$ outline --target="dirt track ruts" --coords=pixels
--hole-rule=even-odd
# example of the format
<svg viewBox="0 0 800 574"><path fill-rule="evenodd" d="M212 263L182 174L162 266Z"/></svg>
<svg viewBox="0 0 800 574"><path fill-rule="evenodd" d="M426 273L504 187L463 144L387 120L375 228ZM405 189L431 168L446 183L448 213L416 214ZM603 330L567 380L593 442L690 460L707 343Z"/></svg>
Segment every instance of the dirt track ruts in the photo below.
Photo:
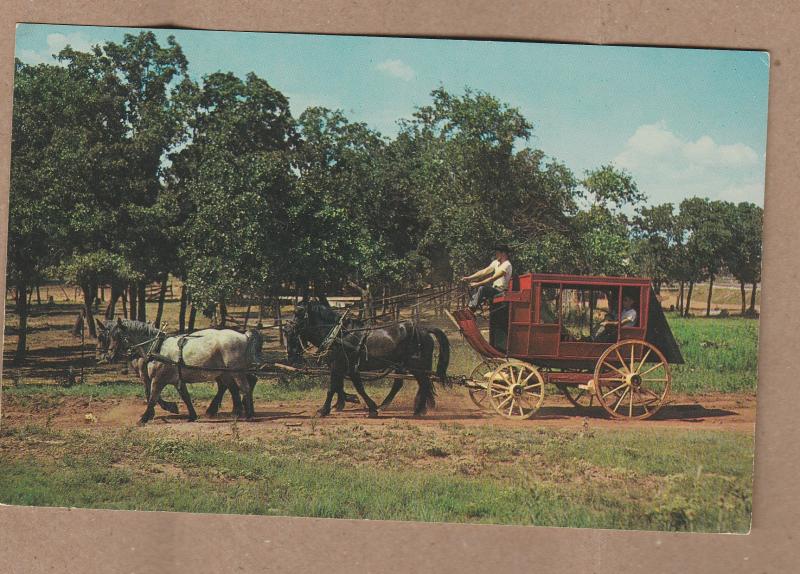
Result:
<svg viewBox="0 0 800 574"><path fill-rule="evenodd" d="M436 408L423 417L413 417L411 403L414 395L409 389L403 393L376 419L368 419L360 405L349 405L343 412L335 412L322 419L314 416L322 400L274 401L256 401L256 417L251 421L238 421L252 433L258 434L258 428L302 426L309 424L322 425L353 424L380 425L398 421L420 426L452 423L522 429L538 427L567 428L588 425L599 428L635 429L676 428L754 432L756 397L750 394L712 394L671 397L671 402L650 420L613 420L606 417L601 409L596 407L587 411L578 411L558 395L547 397L544 405L533 419L520 421L505 419L493 413L480 411L461 390L441 391ZM144 399L127 398L91 399L84 397L63 397L52 407L33 412L6 399L1 417L4 424L46 423L57 428L124 427L135 425L145 408ZM151 426L167 425L188 430L207 431L233 421L230 415L230 401L226 399L218 416L210 417L203 415L209 401L194 400L200 418L191 424L186 420L185 407L181 405L181 415L172 415L159 409Z"/></svg>

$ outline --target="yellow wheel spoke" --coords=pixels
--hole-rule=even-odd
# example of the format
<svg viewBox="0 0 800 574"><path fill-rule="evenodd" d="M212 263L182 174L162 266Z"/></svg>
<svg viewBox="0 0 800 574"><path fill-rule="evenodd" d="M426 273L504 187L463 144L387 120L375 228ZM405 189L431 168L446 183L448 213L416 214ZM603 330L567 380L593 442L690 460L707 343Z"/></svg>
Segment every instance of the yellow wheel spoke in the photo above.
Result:
<svg viewBox="0 0 800 574"><path fill-rule="evenodd" d="M505 399L505 400L500 403L499 402L498 408L502 409L503 407L504 409L505 404L513 400L513 396L510 396Z"/></svg>
<svg viewBox="0 0 800 574"><path fill-rule="evenodd" d="M616 404L613 409L615 413L629 391L631 387L628 387L619 398Z"/></svg>
<svg viewBox="0 0 800 574"><path fill-rule="evenodd" d="M627 376L627 373L617 368L612 364L605 361L603 366L607 366L609 367L624 377Z"/></svg>
<svg viewBox="0 0 800 574"><path fill-rule="evenodd" d="M649 356L651 352L651 348L648 348L646 353L643 357L638 366L635 372L639 372L644 364L646 360Z"/></svg>
<svg viewBox="0 0 800 574"><path fill-rule="evenodd" d="M619 371L621 374L626 375L629 373L627 369L627 366L625 360L624 360L619 352L619 350L615 348L615 353L619 359L620 362L624 370L625 371Z"/></svg>
<svg viewBox="0 0 800 574"><path fill-rule="evenodd" d="M608 396L616 392L620 389L627 386L627 385L623 383L603 395L601 396L605 399Z"/></svg>
<svg viewBox="0 0 800 574"><path fill-rule="evenodd" d="M664 366L664 362L660 362L643 373L640 373L640 376L643 377L649 373L660 367Z"/></svg>
<svg viewBox="0 0 800 574"><path fill-rule="evenodd" d="M629 417L633 417L633 392L629 392Z"/></svg>
<svg viewBox="0 0 800 574"><path fill-rule="evenodd" d="M630 371L631 373L635 372L634 369L634 360L635 348L635 344L631 344L631 352Z"/></svg>

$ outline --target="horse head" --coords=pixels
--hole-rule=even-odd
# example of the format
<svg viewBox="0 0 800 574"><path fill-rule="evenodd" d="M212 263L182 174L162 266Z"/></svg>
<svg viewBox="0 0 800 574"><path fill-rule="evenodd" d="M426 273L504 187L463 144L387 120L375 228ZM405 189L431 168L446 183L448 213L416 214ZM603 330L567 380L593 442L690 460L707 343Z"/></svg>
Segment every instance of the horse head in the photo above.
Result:
<svg viewBox="0 0 800 574"><path fill-rule="evenodd" d="M98 334L97 353L100 358L100 362L114 363L127 346L126 332L127 328L123 323L120 317L115 323L109 322L103 323L96 319L98 327Z"/></svg>

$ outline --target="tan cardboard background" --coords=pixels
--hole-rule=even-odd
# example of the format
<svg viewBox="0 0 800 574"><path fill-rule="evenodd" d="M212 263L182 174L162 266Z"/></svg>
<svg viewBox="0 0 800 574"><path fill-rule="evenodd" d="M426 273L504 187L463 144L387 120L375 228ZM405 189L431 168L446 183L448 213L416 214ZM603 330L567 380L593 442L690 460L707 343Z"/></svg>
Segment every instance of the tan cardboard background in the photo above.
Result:
<svg viewBox="0 0 800 574"><path fill-rule="evenodd" d="M796 223L800 200L796 193L800 160L800 14L796 0L771 1L621 0L614 1L542 0L493 2L308 0L294 2L230 0L104 1L5 0L0 20L0 228L2 260L4 264L9 170L14 22L213 28L217 29L525 39L571 42L763 49L772 52L765 217L765 258L753 528L749 536L383 522L0 507L0 571L5 572L251 572L388 572L636 572L771 573L796 571L800 552L794 539L800 514L800 424L800 384L799 380L800 318L796 296L800 227Z"/></svg>

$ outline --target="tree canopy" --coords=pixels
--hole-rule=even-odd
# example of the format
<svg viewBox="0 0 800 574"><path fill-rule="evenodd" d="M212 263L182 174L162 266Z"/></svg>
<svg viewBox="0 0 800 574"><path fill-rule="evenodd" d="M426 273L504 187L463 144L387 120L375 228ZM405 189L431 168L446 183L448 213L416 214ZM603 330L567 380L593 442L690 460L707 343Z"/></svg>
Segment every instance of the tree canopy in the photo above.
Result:
<svg viewBox="0 0 800 574"><path fill-rule="evenodd" d="M631 174L608 163L577 176L567 165L530 144L537 120L490 94L467 88L458 94L439 87L409 118L398 118L398 135L389 138L340 111L317 107L292 111L289 99L262 77L220 71L195 80L180 45L171 37L162 46L153 33L145 32L79 52L67 46L53 65L15 65L8 282L23 293L48 277L60 277L83 288L87 314L99 284L111 284L113 301L125 291L138 298L144 319L144 284L173 275L183 279L192 305L204 310L237 298L261 300L282 290L332 292L353 284L392 291L445 283L485 265L498 241L512 246L515 271L570 272L599 275L639 274L652 277L657 285L672 281L692 284L729 272L744 285L760 282L762 208L692 197L679 205L649 205Z"/></svg>

